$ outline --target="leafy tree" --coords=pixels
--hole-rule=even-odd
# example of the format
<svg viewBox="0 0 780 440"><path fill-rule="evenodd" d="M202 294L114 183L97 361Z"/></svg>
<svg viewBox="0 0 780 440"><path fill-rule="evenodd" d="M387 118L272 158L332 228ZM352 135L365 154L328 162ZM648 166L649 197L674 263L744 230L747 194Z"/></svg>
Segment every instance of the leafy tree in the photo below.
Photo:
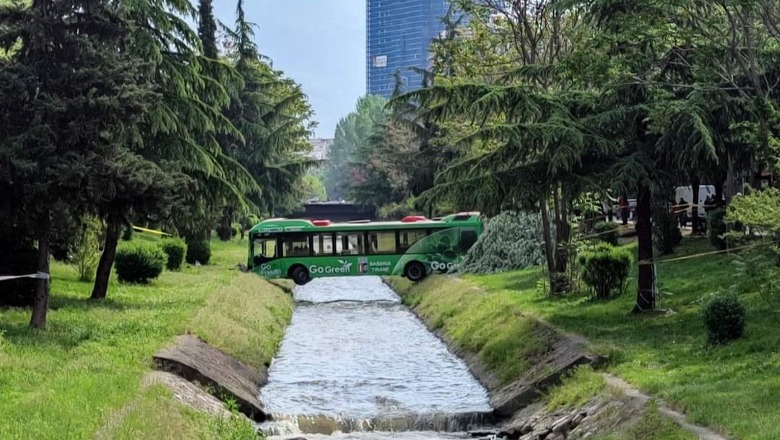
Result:
<svg viewBox="0 0 780 440"><path fill-rule="evenodd" d="M489 41L467 38L455 39L441 45L438 61L444 64L445 79L437 78L435 86L395 98L418 105L417 113L440 123L457 123L462 129L457 143L467 148L467 153L440 173L433 188L424 195L429 201L453 198L490 214L519 206L540 209L547 261L552 278L558 272L565 272L567 258L563 250L569 235L568 213L574 196L573 188L584 156L598 153L598 145L588 138L577 118L588 109L588 94L574 91L556 94L550 92L560 89L563 73L551 67L569 50L570 40L561 34L566 26L576 35L577 21L547 2L488 2L481 5L462 4L474 18L471 25L472 35L485 36ZM476 53L488 45L497 45L501 40L505 50L489 61ZM504 18L499 28L489 31L490 25L481 21L497 14Z"/></svg>
<svg viewBox="0 0 780 440"><path fill-rule="evenodd" d="M377 128L376 132L367 139L366 143L359 146L351 163L351 181L348 193L350 199L364 205L376 208L389 204L402 202L410 197L410 176L409 171L417 151L417 140L413 134L397 123L390 122Z"/></svg>
<svg viewBox="0 0 780 440"><path fill-rule="evenodd" d="M318 176L312 173L309 173L302 178L300 183L301 187L298 192L303 193L303 200L309 200L316 199L320 201L327 201L327 195L325 187L323 183Z"/></svg>
<svg viewBox="0 0 780 440"><path fill-rule="evenodd" d="M341 200L348 196L348 190L351 178L350 165L357 151L366 144L369 138L380 125L386 121L387 113L385 106L387 101L383 98L378 96L367 96L359 99L354 111L340 120L337 126L333 144L328 154L328 164L325 175L325 183L329 197L334 200Z"/></svg>

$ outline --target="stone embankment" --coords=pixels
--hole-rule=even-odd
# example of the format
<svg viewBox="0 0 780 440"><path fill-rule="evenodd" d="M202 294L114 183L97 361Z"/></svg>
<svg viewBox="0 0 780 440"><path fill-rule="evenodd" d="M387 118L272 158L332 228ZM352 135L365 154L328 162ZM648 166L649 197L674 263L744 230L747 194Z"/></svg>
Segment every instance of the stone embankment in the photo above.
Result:
<svg viewBox="0 0 780 440"><path fill-rule="evenodd" d="M233 400L240 411L252 419L258 421L263 421L266 417L262 404L258 398L258 390L267 383L267 372L264 367L258 370L242 363L226 353L211 346L197 337L190 335L186 335L178 337L173 345L158 352L154 357L155 368L175 374L188 381L199 384L212 391L216 396Z"/></svg>

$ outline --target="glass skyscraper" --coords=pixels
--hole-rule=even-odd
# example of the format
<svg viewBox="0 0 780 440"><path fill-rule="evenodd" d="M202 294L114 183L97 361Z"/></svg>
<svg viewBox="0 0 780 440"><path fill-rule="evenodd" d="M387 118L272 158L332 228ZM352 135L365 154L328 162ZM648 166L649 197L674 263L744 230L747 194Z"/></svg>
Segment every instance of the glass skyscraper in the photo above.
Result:
<svg viewBox="0 0 780 440"><path fill-rule="evenodd" d="M441 21L441 17L445 16L449 7L448 0L367 0L367 36L366 40L367 66L367 94L391 97L396 85L395 75L398 71L403 79L405 91L421 88L423 76L410 70L411 66L427 70L429 66L429 47L432 40L438 37L444 26Z"/></svg>

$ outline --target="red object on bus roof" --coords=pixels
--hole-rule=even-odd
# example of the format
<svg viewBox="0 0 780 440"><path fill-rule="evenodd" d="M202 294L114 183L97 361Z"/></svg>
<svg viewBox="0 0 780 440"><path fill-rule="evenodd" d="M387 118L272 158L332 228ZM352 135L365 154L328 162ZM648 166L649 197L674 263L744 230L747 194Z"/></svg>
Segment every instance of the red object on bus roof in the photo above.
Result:
<svg viewBox="0 0 780 440"><path fill-rule="evenodd" d="M402 217L401 222L408 223L414 222L423 221L427 220L427 218L423 216L407 216L403 218Z"/></svg>
<svg viewBox="0 0 780 440"><path fill-rule="evenodd" d="M327 226L331 224L330 220L313 220L312 223L315 226Z"/></svg>

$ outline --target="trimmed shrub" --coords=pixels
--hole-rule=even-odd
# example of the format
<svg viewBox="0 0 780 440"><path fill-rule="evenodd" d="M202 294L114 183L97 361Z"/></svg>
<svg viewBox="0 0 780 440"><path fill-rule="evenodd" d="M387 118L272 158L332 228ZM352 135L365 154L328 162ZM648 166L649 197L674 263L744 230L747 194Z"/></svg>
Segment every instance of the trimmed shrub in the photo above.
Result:
<svg viewBox="0 0 780 440"><path fill-rule="evenodd" d="M167 238L162 241L161 246L167 257L166 268L171 271L176 271L180 270L187 252L187 244L180 238L177 237L173 238Z"/></svg>
<svg viewBox="0 0 780 440"><path fill-rule="evenodd" d="M124 241L131 241L133 236L134 231L132 225L127 225L124 230L121 239Z"/></svg>
<svg viewBox="0 0 780 440"><path fill-rule="evenodd" d="M186 242L187 249L186 254L186 261L190 264L199 264L206 265L210 260L211 254L210 243L208 240L198 239L190 239L188 238Z"/></svg>
<svg viewBox="0 0 780 440"><path fill-rule="evenodd" d="M592 289L594 299L608 299L619 294L624 290L631 263L631 253L626 249L615 247L607 243L599 243L592 249L584 251L579 255L579 261L582 271L581 276L584 283Z"/></svg>
<svg viewBox="0 0 780 440"><path fill-rule="evenodd" d="M702 315L707 333L709 342L713 344L724 344L740 338L744 333L746 322L746 310L735 294L715 295L703 306Z"/></svg>
<svg viewBox="0 0 780 440"><path fill-rule="evenodd" d="M595 240L617 246L619 243L619 228L618 224L611 222L597 222L593 227L592 231Z"/></svg>
<svg viewBox="0 0 780 440"><path fill-rule="evenodd" d="M160 246L155 244L141 242L137 242L120 248L117 251L115 264L117 276L121 282L146 284L160 275L166 263L166 254Z"/></svg>
<svg viewBox="0 0 780 440"><path fill-rule="evenodd" d="M654 216L654 225L653 230L655 246L662 255L673 254L675 248L682 242L682 234L679 225L679 218L666 207L658 207Z"/></svg>
<svg viewBox="0 0 780 440"><path fill-rule="evenodd" d="M463 273L473 273L484 274L515 270L542 264L544 259L540 216L536 213L518 212L507 211L497 215L488 222L486 229L469 251L457 271Z"/></svg>

